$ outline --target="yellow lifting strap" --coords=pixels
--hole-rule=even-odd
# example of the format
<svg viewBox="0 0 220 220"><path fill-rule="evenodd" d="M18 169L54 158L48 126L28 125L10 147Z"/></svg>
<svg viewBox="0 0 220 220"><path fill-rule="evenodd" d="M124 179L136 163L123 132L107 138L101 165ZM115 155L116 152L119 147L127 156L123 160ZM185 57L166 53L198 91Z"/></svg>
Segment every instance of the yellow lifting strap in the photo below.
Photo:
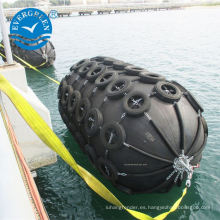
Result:
<svg viewBox="0 0 220 220"><path fill-rule="evenodd" d="M141 220L150 220L154 219L157 220L161 220L165 218L169 214L177 209L181 201L187 192L187 188L185 188L181 196L174 204L169 211L161 214L155 217L154 218L148 215L134 210L128 209L103 185L100 181L85 169L76 163L76 162L72 156L66 148L61 141L47 124L41 117L26 100L20 93L13 88L13 87L6 79L1 73L0 75L0 91L6 94L20 114L31 128L45 144L58 154L67 164L69 164L88 185L90 188L107 201L114 205L121 207L134 217Z"/></svg>
<svg viewBox="0 0 220 220"><path fill-rule="evenodd" d="M59 85L60 83L60 82L56 80L51 77L48 76L41 71L39 70L38 69L27 62L19 57L15 54L12 55L17 58L19 60L25 65L39 73L43 75L52 81ZM6 58L5 55L0 52L0 55L5 58ZM3 46L0 42L0 47L4 48L4 44ZM44 63L38 66L39 67L45 64L45 61Z"/></svg>

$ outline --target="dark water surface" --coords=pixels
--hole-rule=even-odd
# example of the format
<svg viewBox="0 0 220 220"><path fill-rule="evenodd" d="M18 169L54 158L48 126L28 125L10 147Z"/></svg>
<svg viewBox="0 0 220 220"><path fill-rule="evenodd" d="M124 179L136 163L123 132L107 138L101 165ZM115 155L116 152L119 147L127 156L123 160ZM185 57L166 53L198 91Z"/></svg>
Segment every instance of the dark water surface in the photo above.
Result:
<svg viewBox="0 0 220 220"><path fill-rule="evenodd" d="M204 115L207 120L209 128L209 137L207 145L204 151L200 169L195 171L192 185L182 203L179 210L170 215L167 219L200 219L220 219L220 151L219 147L220 127L220 9L210 9L184 10L137 13L96 16L74 17L60 18L53 21L53 42L56 49L57 57L54 67L42 70L48 75L60 80L67 74L70 66L81 59L99 55L111 56L146 68L153 72L159 73L182 84L193 93L202 104L205 110ZM36 181L45 206L51 219L75 219L79 220L102 219L106 220L121 219L134 219L124 211L109 209L109 204L92 192L75 172L58 157L58 162L53 165L39 169ZM183 188L175 187L169 193L163 194L128 195L119 192L106 182L90 164L75 142L60 118L57 106L57 85L35 72L27 70L28 83L40 99L49 109L51 113L53 128L78 162L104 182L109 188L125 205L134 207L138 210L154 216L166 210L180 195ZM156 206L162 210L156 210L153 206Z"/></svg>

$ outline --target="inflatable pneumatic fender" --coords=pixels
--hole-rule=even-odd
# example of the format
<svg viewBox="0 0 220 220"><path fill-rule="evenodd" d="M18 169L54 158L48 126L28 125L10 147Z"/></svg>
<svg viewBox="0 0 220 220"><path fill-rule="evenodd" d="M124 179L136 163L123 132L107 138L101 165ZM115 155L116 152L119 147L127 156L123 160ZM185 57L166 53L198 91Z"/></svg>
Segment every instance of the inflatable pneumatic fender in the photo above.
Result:
<svg viewBox="0 0 220 220"><path fill-rule="evenodd" d="M166 192L175 184L180 185L185 178L189 187L194 167L199 165L208 134L208 128L205 120L202 115L203 109L190 92L175 81L167 81L164 76L149 72L145 69L108 57L95 57L82 60L70 68L71 73L63 78L58 90L59 110L63 120L82 149L88 156L90 160L104 176L108 179L119 189L127 193Z"/></svg>
<svg viewBox="0 0 220 220"><path fill-rule="evenodd" d="M50 66L53 65L54 62L56 58L55 49L51 41L48 41L47 44L39 49L33 50L25 50L17 46L14 42L15 40L11 38L10 39L10 43L12 51L12 53L16 55L16 56L13 57L16 62L20 63L24 66L25 65L22 61L15 57L17 56L25 61L31 65L37 68L45 68ZM5 56L4 50L1 46L0 48L0 52L4 54ZM30 67L26 66L24 67L28 68ZM6 61L4 57L3 59L5 61ZM3 42L0 43L3 44Z"/></svg>

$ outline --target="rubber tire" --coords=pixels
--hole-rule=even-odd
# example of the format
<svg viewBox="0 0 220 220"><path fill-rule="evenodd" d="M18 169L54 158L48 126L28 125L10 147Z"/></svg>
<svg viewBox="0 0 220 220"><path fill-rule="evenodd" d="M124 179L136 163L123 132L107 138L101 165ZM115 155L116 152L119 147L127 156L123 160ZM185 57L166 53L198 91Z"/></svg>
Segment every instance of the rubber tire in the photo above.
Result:
<svg viewBox="0 0 220 220"><path fill-rule="evenodd" d="M71 117L73 114L75 110L81 99L81 93L79 91L75 90L69 97L67 107L67 111L69 116ZM72 99L75 98L75 100L73 104Z"/></svg>
<svg viewBox="0 0 220 220"><path fill-rule="evenodd" d="M100 89L103 89L110 83L118 77L118 74L117 73L113 71L108 71L110 72L106 72L98 77L95 81L95 85ZM102 79L106 77L106 76L110 75L111 75L106 81L105 79L102 83Z"/></svg>
<svg viewBox="0 0 220 220"><path fill-rule="evenodd" d="M144 72L140 72L139 77L140 77L140 81L144 83L154 84L158 82L159 81L164 81L165 79L165 77L161 75L153 73L148 72L146 71L142 71Z"/></svg>
<svg viewBox="0 0 220 220"><path fill-rule="evenodd" d="M65 79L62 79L58 89L57 95L58 99L61 99L61 96L63 88L67 86L67 83Z"/></svg>
<svg viewBox="0 0 220 220"><path fill-rule="evenodd" d="M98 158L97 163L98 168L101 173L106 179L110 180L114 185L118 178L118 173L117 169L110 160L106 159L103 158L103 157L99 157L101 158ZM107 166L109 170L111 173L110 177L103 169L103 166Z"/></svg>
<svg viewBox="0 0 220 220"><path fill-rule="evenodd" d="M91 108L93 109L90 109L85 118L84 122L84 126L85 130L89 137L95 136L98 132L103 123L103 118L102 114L99 109L95 108ZM89 118L92 114L93 115L95 123L94 127L92 128L89 127Z"/></svg>
<svg viewBox="0 0 220 220"><path fill-rule="evenodd" d="M68 85L69 85L69 81L71 77L71 75L69 74L64 77Z"/></svg>
<svg viewBox="0 0 220 220"><path fill-rule="evenodd" d="M121 61L117 61L113 62L113 68L116 70L124 70L127 65L127 64Z"/></svg>
<svg viewBox="0 0 220 220"><path fill-rule="evenodd" d="M129 93L128 94L128 95L124 97L123 104L124 109L127 114L128 112L128 115L134 116L138 116L149 110L151 106L151 101L149 97L144 93L140 91L133 91ZM140 96L144 99L144 103L142 105L139 109L134 109L130 108L130 106L128 104L129 99L133 96Z"/></svg>
<svg viewBox="0 0 220 220"><path fill-rule="evenodd" d="M155 95L156 97L165 102L171 103L178 102L180 99L182 95L182 93L178 87L171 83L166 81L160 81L156 83L154 87L154 91L156 92ZM163 87L164 85L168 86L174 89L175 90L175 94L168 94L162 89L162 85Z"/></svg>
<svg viewBox="0 0 220 220"><path fill-rule="evenodd" d="M104 66L100 66L102 67L99 66L95 67L96 68L90 70L87 74L86 78L87 78L89 82L93 82L102 74L106 71L106 67ZM99 72L94 72L98 69L100 69Z"/></svg>
<svg viewBox="0 0 220 220"><path fill-rule="evenodd" d="M88 60L90 59L84 59L82 60L70 67L70 71L72 72L74 70L75 71L79 69L81 67L87 63L91 62Z"/></svg>
<svg viewBox="0 0 220 220"><path fill-rule="evenodd" d="M76 111L76 121L80 123L82 122L89 110L91 106L91 104L88 98L84 98L83 100L82 98L77 106ZM86 106L84 107L85 109L83 113L83 115L81 115L80 110L82 109L80 109L82 105Z"/></svg>
<svg viewBox="0 0 220 220"><path fill-rule="evenodd" d="M66 106L68 102L69 97L73 92L73 88L69 85L65 86L67 87L63 87L61 99L61 102L62 106Z"/></svg>
<svg viewBox="0 0 220 220"><path fill-rule="evenodd" d="M172 83L178 87L181 91L181 92L185 93L189 91L188 90L177 82L175 81L171 81L171 83Z"/></svg>
<svg viewBox="0 0 220 220"><path fill-rule="evenodd" d="M61 106L62 106L61 103L61 101L59 101L58 108L59 111L62 119L66 125L70 123L69 122L68 118L63 110Z"/></svg>
<svg viewBox="0 0 220 220"><path fill-rule="evenodd" d="M106 57L105 59L104 57L104 62L103 63L108 66L112 66L113 64L116 60L114 58Z"/></svg>
<svg viewBox="0 0 220 220"><path fill-rule="evenodd" d="M74 84L76 80L76 78L79 78L79 76L75 74L72 74L69 79L68 82L68 84L72 86L75 91L73 84L74 86Z"/></svg>
<svg viewBox="0 0 220 220"><path fill-rule="evenodd" d="M79 68L78 71L78 75L79 73L80 77L84 78L87 74L88 72L93 70L97 67L96 62L89 62Z"/></svg>
<svg viewBox="0 0 220 220"><path fill-rule="evenodd" d="M69 120L69 119L64 111L62 110L60 100L59 103L58 107L61 117L64 122L66 126L70 131L70 132L74 133L76 130L76 129L75 125L70 123Z"/></svg>
<svg viewBox="0 0 220 220"><path fill-rule="evenodd" d="M107 93L106 93L108 98L111 99L116 99L120 98L125 94L123 93L127 93L132 89L132 85L130 80L126 78L121 78L117 79L110 84L108 85L107 89ZM117 91L113 91L112 88L117 84L119 83L124 83L124 87L121 90Z"/></svg>
<svg viewBox="0 0 220 220"><path fill-rule="evenodd" d="M124 129L123 126L116 122L112 122L105 124L102 129L100 133L100 138L102 143L105 148L109 150L114 150L119 149L123 146L123 142L124 144L126 138L126 134ZM109 140L106 140L106 133L108 130L109 129L113 129L117 135L117 138L116 143L112 144L109 144Z"/></svg>
<svg viewBox="0 0 220 220"><path fill-rule="evenodd" d="M139 76L139 73L145 70L142 68L137 67L132 65L128 65L130 66L125 67L125 70L128 75L137 76Z"/></svg>
<svg viewBox="0 0 220 220"><path fill-rule="evenodd" d="M104 56L97 56L90 59L92 61L103 62L105 58L108 58Z"/></svg>

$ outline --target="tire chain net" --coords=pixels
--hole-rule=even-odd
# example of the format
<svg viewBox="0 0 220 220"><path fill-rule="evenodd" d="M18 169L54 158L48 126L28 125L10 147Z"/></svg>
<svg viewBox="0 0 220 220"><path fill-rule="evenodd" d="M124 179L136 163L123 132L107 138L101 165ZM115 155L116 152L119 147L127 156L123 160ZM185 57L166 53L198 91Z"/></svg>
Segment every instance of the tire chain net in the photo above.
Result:
<svg viewBox="0 0 220 220"><path fill-rule="evenodd" d="M148 141L154 143L155 137L140 128L139 130L131 129L135 124L147 124L153 127L165 144L170 145L159 128L155 124L149 115L149 111L154 101L169 105L173 105L179 119L180 129L182 121L180 111L178 111L179 99L188 99L188 103L198 115L199 120L197 134L193 142L197 142L201 139L199 146L194 150L195 146L193 144L187 153L195 152L195 159L190 162L197 164L201 159L201 153L205 145L208 134L207 126L205 120L201 114L202 108L190 93L183 87L174 81L168 81L162 76L158 74L152 73L147 70L113 58L100 56L89 59L84 59L73 65L70 69L70 73L63 78L58 89L59 109L62 119L81 148L83 152L87 154L90 160L105 178L109 179L118 189L130 194L131 193L166 192L175 184L181 185L181 183L186 176L182 170L181 175L176 171L174 172L173 162L181 153L181 146L177 148L170 147L170 159L166 159L162 156L146 149L139 145L137 141L131 141L140 133L144 133ZM146 171L149 165L147 161L145 165L146 158L157 168ZM130 130L137 133L132 135ZM138 163L133 162L140 160Z"/></svg>

